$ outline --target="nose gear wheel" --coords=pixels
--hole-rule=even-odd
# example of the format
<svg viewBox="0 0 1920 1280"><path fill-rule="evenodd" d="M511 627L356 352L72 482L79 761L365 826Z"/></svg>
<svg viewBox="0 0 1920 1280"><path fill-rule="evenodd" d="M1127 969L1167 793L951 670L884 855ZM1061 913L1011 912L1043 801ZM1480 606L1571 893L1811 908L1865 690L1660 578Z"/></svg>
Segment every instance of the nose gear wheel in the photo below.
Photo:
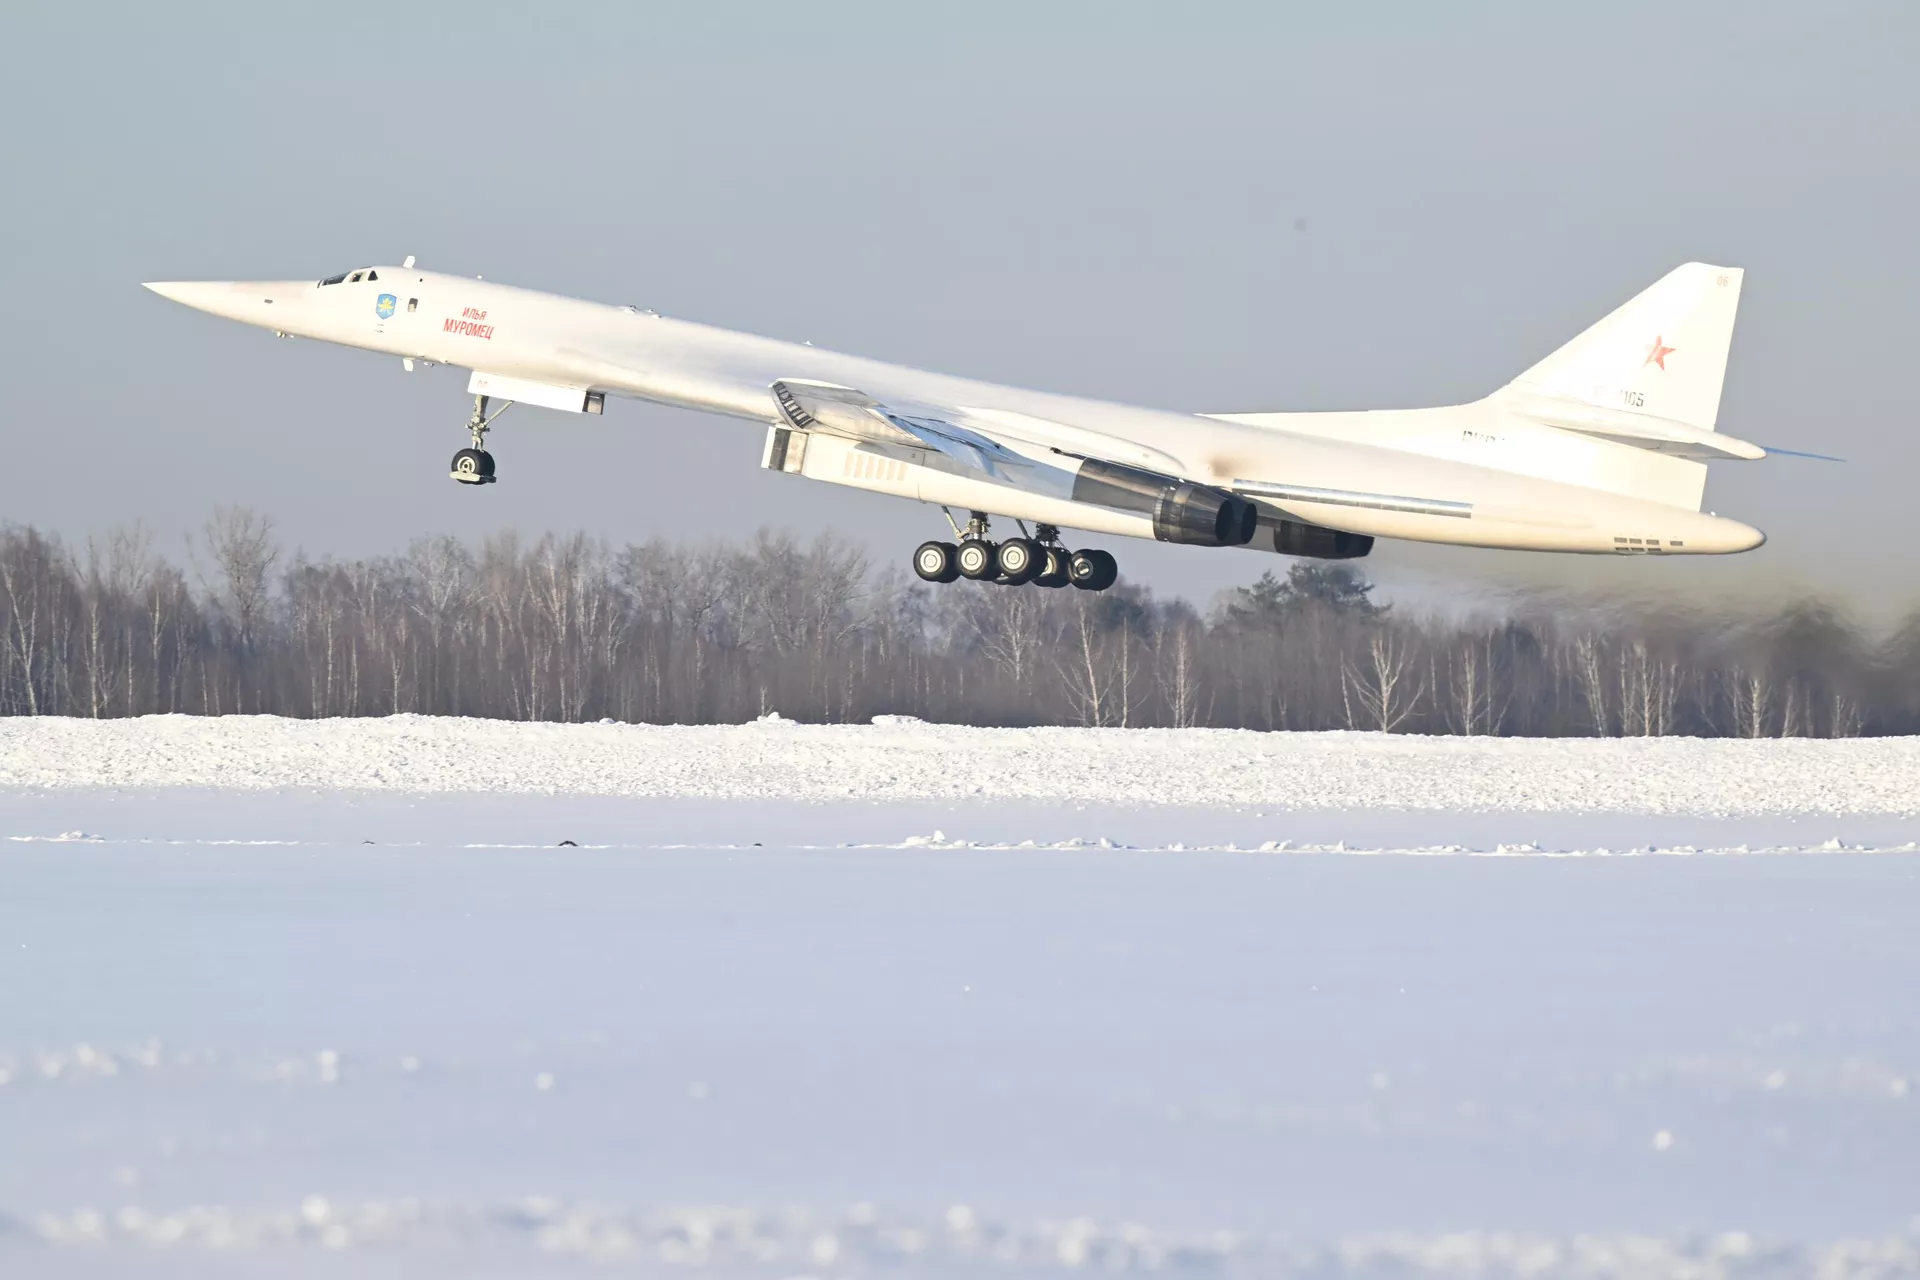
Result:
<svg viewBox="0 0 1920 1280"><path fill-rule="evenodd" d="M495 459L485 448L485 438L494 421L512 405L514 401L507 401L488 414L489 396L476 395L474 411L468 425L472 442L470 447L460 450L453 456L450 471L451 479L464 484L475 485L491 484L496 481Z"/></svg>
<svg viewBox="0 0 1920 1280"><path fill-rule="evenodd" d="M453 457L451 469L451 478L461 483L475 485L495 483L495 459L488 451L476 448L466 448L458 451Z"/></svg>

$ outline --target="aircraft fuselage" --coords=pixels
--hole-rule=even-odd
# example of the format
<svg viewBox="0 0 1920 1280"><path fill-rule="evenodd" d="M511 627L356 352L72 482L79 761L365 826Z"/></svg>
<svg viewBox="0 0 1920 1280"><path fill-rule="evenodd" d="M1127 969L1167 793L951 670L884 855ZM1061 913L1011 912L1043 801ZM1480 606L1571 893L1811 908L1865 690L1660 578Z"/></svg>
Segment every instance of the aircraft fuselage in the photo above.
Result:
<svg viewBox="0 0 1920 1280"><path fill-rule="evenodd" d="M801 473L836 483L1014 518L1128 536L1156 536L1145 516L1075 500L1070 471L1081 459L1098 458L1237 494L1258 506L1262 525L1292 521L1350 533L1475 546L1561 552L1707 554L1746 550L1765 539L1748 525L1686 507L1685 476L1677 500L1659 500L1677 460L1610 440L1558 429L1489 401L1447 408L1342 414L1256 415L1236 420L1019 389L907 367L605 304L408 267L368 268L350 280L159 283L148 287L186 305L262 328L546 387L653 401L782 427L782 416L769 389L779 381L853 388L899 411L926 411L1007 442L1029 467L1018 485L906 442L817 435ZM1065 468L1065 487L1031 479L1047 467Z"/></svg>

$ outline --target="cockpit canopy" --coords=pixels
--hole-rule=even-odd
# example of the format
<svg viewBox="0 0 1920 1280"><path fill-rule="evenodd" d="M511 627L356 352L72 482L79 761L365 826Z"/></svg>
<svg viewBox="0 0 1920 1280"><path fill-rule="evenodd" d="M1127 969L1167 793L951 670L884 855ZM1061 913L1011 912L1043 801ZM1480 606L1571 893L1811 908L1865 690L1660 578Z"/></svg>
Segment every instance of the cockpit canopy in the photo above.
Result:
<svg viewBox="0 0 1920 1280"><path fill-rule="evenodd" d="M339 284L344 282L351 283L370 282L378 280L377 270L371 268L366 268L347 273L341 273L321 280L316 287L322 287Z"/></svg>

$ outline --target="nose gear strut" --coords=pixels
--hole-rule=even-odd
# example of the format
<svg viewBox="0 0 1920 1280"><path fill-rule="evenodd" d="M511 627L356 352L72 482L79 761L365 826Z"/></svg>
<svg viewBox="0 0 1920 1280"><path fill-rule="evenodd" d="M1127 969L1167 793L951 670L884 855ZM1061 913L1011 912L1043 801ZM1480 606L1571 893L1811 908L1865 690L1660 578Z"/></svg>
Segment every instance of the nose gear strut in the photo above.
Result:
<svg viewBox="0 0 1920 1280"><path fill-rule="evenodd" d="M471 447L457 451L452 461L450 474L452 479L465 484L478 485L494 483L496 479L494 458L484 447L486 434L496 419L514 405L513 400L505 402L488 415L489 396L477 394L473 414L468 425L472 441Z"/></svg>

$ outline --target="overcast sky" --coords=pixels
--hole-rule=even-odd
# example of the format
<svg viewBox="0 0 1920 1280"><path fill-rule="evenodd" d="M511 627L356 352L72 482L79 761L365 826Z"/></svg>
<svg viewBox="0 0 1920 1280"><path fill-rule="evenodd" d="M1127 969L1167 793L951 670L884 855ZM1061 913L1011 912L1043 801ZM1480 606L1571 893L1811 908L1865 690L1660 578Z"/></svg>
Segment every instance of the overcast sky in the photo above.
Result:
<svg viewBox="0 0 1920 1280"><path fill-rule="evenodd" d="M620 401L601 419L516 411L492 437L503 482L475 492L446 478L469 408L462 373L271 336L169 304L137 286L149 279L308 277L416 253L424 264L994 380L1199 411L1397 407L1471 400L1495 388L1677 263L1696 258L1748 268L1720 425L1740 437L1850 460L1716 465L1706 505L1768 530L1770 545L1746 557L1654 563L1381 545L1366 568L1396 592L1422 599L1539 583L1605 584L1662 599L1822 590L1869 614L1920 603L1914 388L1920 221L1920 7L1909 3L1508 5L1347 4L501 5L147 6L9 1L0 15L0 252L5 393L0 515L79 539L137 518L171 541L221 503L258 506L310 552L381 553L424 533L584 528L609 540L833 528L895 562L945 526L934 509L757 471L761 432L748 424ZM1125 572L1198 599L1286 561L1242 552L1115 543Z"/></svg>

